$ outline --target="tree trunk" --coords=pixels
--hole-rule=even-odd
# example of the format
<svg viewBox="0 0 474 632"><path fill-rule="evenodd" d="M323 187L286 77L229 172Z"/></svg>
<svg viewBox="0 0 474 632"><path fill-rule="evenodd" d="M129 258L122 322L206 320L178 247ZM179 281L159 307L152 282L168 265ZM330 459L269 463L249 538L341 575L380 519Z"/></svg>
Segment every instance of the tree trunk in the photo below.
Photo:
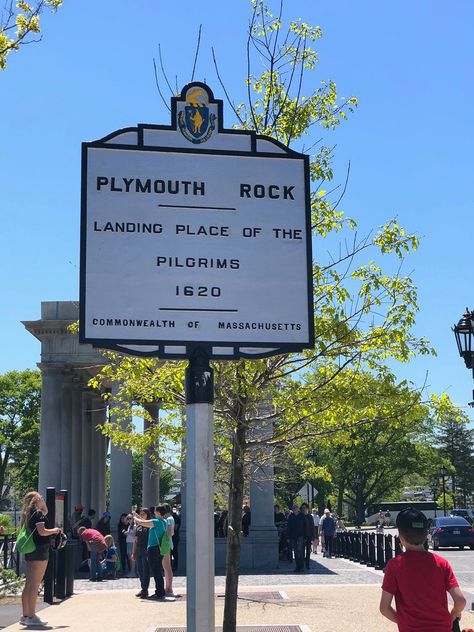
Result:
<svg viewBox="0 0 474 632"><path fill-rule="evenodd" d="M356 524L359 528L361 526L365 519L364 511L364 507L363 494L361 489L357 489L356 494L355 500L356 520Z"/></svg>
<svg viewBox="0 0 474 632"><path fill-rule="evenodd" d="M240 538L242 511L244 483L244 458L246 446L246 430L245 421L239 421L234 436L232 460L231 482L229 496L229 503L226 570L225 600L223 622L223 632L236 632L237 618L237 603L240 560Z"/></svg>
<svg viewBox="0 0 474 632"><path fill-rule="evenodd" d="M10 458L10 448L6 447L2 459L0 454L0 497L3 498L5 491L4 489L5 485L5 477L6 469L8 462Z"/></svg>
<svg viewBox="0 0 474 632"><path fill-rule="evenodd" d="M340 481L338 488L337 512L337 515L342 516L343 512L343 502L345 486L344 481Z"/></svg>

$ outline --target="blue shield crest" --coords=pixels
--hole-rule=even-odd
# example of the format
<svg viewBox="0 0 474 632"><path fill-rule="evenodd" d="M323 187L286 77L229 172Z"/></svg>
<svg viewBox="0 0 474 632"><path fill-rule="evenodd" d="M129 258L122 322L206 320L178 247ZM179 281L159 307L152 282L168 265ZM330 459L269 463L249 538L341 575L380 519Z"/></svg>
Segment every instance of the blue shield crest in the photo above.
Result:
<svg viewBox="0 0 474 632"><path fill-rule="evenodd" d="M206 134L209 124L209 108L202 105L187 105L185 108L185 121L187 130L195 140L199 139Z"/></svg>

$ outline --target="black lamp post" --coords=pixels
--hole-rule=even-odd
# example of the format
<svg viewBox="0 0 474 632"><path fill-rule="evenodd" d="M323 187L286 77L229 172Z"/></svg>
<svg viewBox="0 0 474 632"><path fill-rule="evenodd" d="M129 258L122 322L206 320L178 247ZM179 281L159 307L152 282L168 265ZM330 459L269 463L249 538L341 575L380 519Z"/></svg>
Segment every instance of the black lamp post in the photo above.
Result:
<svg viewBox="0 0 474 632"><path fill-rule="evenodd" d="M306 457L312 460L315 465L317 457L317 452L313 449L311 449L311 450ZM313 479L311 479L311 510L314 506L314 488ZM308 501L309 503L309 498Z"/></svg>
<svg viewBox="0 0 474 632"><path fill-rule="evenodd" d="M462 317L457 324L452 328L455 335L458 350L460 355L463 359L467 368L472 370L474 379L474 311L470 311L467 307ZM474 407L474 400L468 404ZM474 390L473 392L473 400L474 398Z"/></svg>
<svg viewBox="0 0 474 632"><path fill-rule="evenodd" d="M441 467L442 486L443 498L443 515L446 516L446 489L445 480L447 472L447 470L444 464Z"/></svg>
<svg viewBox="0 0 474 632"><path fill-rule="evenodd" d="M467 368L473 369L474 351L474 312L469 311L467 307L462 317L457 324L453 328L460 356L464 359Z"/></svg>

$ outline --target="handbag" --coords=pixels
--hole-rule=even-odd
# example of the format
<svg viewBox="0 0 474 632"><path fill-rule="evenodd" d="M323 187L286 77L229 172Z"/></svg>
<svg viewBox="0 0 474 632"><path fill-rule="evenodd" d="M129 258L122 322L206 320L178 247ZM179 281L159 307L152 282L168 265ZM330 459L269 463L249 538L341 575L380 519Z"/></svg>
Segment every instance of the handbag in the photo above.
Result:
<svg viewBox="0 0 474 632"><path fill-rule="evenodd" d="M34 532L36 528L31 532L28 531L25 526L20 528L18 533L16 542L15 547L20 553L33 553L36 549L36 545L32 537Z"/></svg>

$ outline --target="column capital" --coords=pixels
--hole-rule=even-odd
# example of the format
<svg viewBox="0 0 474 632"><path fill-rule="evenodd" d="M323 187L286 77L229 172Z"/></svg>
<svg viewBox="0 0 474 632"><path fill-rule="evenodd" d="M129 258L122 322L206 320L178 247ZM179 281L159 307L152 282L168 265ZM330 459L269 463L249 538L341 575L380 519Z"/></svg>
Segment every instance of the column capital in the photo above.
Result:
<svg viewBox="0 0 474 632"><path fill-rule="evenodd" d="M64 374L64 368L65 368L63 364L38 363L37 364L38 368L40 369L43 374L60 375Z"/></svg>

